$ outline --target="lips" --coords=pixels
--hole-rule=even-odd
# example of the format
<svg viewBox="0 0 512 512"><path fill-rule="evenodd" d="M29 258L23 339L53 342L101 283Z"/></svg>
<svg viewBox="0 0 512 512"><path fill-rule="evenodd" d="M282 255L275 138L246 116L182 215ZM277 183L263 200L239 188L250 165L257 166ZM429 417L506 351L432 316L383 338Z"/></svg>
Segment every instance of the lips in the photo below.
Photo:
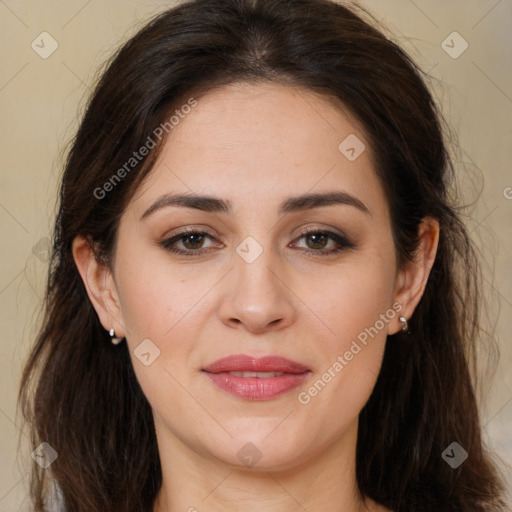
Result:
<svg viewBox="0 0 512 512"><path fill-rule="evenodd" d="M266 400L274 398L290 391L302 383L305 378L311 373L309 368L297 362L279 356L267 356L260 358L255 358L251 356L241 354L224 357L205 367L203 371L218 388L235 396L248 400Z"/></svg>
<svg viewBox="0 0 512 512"><path fill-rule="evenodd" d="M218 360L206 367L202 370L210 373L233 372L274 372L294 374L299 374L309 371L309 368L301 364L285 358L277 356L267 356L260 358L255 358L251 356L242 354L240 355L234 355L225 357Z"/></svg>

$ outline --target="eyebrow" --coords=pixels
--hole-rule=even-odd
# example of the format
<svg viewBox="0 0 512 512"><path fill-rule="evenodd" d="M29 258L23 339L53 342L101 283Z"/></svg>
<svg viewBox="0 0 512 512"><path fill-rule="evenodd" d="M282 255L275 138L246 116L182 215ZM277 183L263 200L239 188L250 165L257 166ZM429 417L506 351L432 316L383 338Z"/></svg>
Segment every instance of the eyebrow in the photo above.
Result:
<svg viewBox="0 0 512 512"><path fill-rule="evenodd" d="M278 211L279 215L316 208L334 205L346 205L354 207L368 215L372 215L367 206L359 199L345 192L339 191L324 193L313 193L287 198L280 205ZM140 220L144 219L154 212L162 208L170 206L175 206L195 209L207 212L229 214L232 210L232 203L228 200L224 200L214 196L191 194L193 193L177 194L168 193L161 196L143 213Z"/></svg>

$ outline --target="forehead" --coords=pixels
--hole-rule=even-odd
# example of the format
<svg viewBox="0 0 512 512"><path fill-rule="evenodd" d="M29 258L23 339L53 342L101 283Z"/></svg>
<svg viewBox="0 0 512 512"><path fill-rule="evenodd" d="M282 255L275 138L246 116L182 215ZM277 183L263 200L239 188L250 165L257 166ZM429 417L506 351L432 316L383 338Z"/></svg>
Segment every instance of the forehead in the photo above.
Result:
<svg viewBox="0 0 512 512"><path fill-rule="evenodd" d="M221 87L197 98L197 107L186 109L172 130L153 169L141 186L141 192L132 206L140 214L151 200L165 192L208 192L229 199L236 204L256 201L266 206L287 196L334 189L361 196L360 200L377 207L385 198L371 161L369 144L357 120L333 102L307 89L268 83L253 84L239 83Z"/></svg>

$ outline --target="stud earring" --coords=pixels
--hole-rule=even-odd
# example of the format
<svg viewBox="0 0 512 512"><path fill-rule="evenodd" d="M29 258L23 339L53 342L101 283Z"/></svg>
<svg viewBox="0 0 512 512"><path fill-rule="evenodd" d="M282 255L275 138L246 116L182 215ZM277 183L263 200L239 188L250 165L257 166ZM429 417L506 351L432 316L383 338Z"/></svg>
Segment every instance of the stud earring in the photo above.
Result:
<svg viewBox="0 0 512 512"><path fill-rule="evenodd" d="M401 323L402 331L406 333L407 333L411 332L409 330L407 318L404 316L400 316L399 319Z"/></svg>
<svg viewBox="0 0 512 512"><path fill-rule="evenodd" d="M116 345L120 343L123 339L124 338L116 337L115 334L114 328L111 328L109 333L111 337L111 340L112 344Z"/></svg>

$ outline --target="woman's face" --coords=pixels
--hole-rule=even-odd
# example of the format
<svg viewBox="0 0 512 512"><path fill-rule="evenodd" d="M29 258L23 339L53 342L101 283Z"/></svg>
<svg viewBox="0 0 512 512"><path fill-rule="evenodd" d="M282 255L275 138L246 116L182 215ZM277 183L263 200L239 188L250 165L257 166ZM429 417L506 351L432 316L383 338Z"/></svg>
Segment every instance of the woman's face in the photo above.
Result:
<svg viewBox="0 0 512 512"><path fill-rule="evenodd" d="M387 201L371 162L367 140L353 119L310 91L272 84L239 84L220 88L204 96L173 128L159 160L123 214L118 233L113 276L119 309L111 308L116 335L126 336L136 376L154 412L158 441L231 464L270 469L289 468L314 457L355 432L360 411L369 398L379 372L387 334L399 330L397 296L398 275ZM168 198L179 195L208 197L213 199L190 201L188 207ZM253 367L249 361L270 356L294 361L291 366L269 359ZM212 367L213 362L231 356L247 356L248 362L236 357L225 366ZM336 201L321 200L321 196L336 194ZM262 370L265 374L230 373ZM184 230L200 233L184 235ZM307 235L306 230L321 232Z"/></svg>

